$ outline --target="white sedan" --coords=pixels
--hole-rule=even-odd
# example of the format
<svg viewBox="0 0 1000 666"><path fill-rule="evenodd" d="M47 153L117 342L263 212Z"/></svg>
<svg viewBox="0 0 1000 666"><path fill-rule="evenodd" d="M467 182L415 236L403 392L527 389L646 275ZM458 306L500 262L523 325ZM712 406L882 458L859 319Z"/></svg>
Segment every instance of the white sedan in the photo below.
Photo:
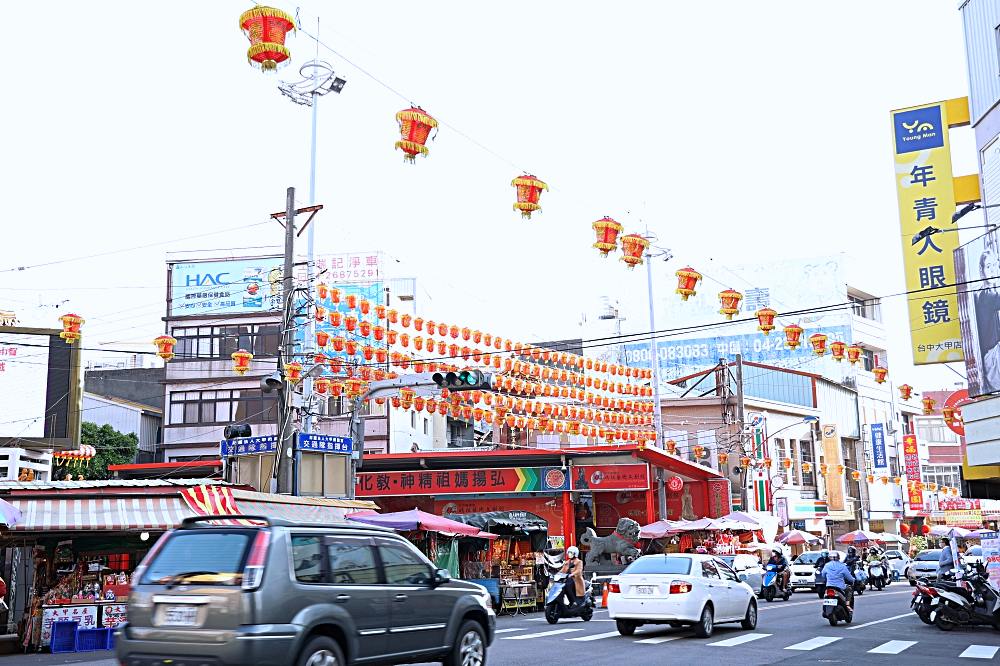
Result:
<svg viewBox="0 0 1000 666"><path fill-rule="evenodd" d="M641 556L609 583L608 606L610 618L616 620L618 632L623 635L632 635L638 626L646 624L668 624L675 627L693 626L697 637L710 637L716 623L739 622L745 630L756 628L758 611L754 591L722 560L711 555L693 554L666 554Z"/></svg>

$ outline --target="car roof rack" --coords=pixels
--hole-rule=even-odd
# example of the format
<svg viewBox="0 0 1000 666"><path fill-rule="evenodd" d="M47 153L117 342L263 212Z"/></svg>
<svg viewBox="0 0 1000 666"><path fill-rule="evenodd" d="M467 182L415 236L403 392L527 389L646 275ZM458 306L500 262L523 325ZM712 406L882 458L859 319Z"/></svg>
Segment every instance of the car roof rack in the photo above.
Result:
<svg viewBox="0 0 1000 666"><path fill-rule="evenodd" d="M220 514L216 515L204 515L187 517L183 519L180 525L181 528L189 527L193 527L200 523L224 520L233 520L256 521L264 523L266 527L281 526L295 526L299 524L297 523L283 519L270 517L259 515L235 514ZM246 527L254 527L252 524Z"/></svg>
<svg viewBox="0 0 1000 666"><path fill-rule="evenodd" d="M250 521L260 522L267 527L322 528L329 529L352 529L373 532L382 532L388 534L395 534L394 530L386 527L344 520L333 522L294 521L286 519L260 515L238 514L221 514L217 515L203 515L184 518L179 525L180 529L195 528L204 523L227 520ZM241 527L248 528L258 527L262 525L227 525L231 527ZM218 525L203 525L207 527L218 527Z"/></svg>

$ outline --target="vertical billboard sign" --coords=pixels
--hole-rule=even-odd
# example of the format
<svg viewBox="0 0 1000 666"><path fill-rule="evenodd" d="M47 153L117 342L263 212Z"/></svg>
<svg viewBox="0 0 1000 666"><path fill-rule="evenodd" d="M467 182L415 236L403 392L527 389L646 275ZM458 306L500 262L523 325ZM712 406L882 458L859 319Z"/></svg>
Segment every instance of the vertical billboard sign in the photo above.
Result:
<svg viewBox="0 0 1000 666"><path fill-rule="evenodd" d="M1000 236L995 229L959 248L954 254L958 285L959 313L968 380L968 396L975 397L1000 392Z"/></svg>
<svg viewBox="0 0 1000 666"><path fill-rule="evenodd" d="M908 303L913 361L917 365L962 361L964 357L959 324L953 253L958 246L958 233L927 233L933 229L950 228L955 199L945 102L892 111L896 186L901 224L903 259L907 292L911 292Z"/></svg>
<svg viewBox="0 0 1000 666"><path fill-rule="evenodd" d="M884 469L888 468L888 459L886 449L884 424L880 423L875 423L871 425L872 452L873 458L873 466L878 469Z"/></svg>
<svg viewBox="0 0 1000 666"><path fill-rule="evenodd" d="M837 465L842 464L841 451L841 442L836 425L822 425L822 440L824 455L824 461L831 469ZM840 476L832 473L826 475L827 502L829 509L833 511L843 511L845 507L844 487Z"/></svg>
<svg viewBox="0 0 1000 666"><path fill-rule="evenodd" d="M920 468L919 453L916 436L912 434L903 435L903 448L904 466L907 477L908 495L910 510L916 512L923 510L923 493L917 484L922 480Z"/></svg>

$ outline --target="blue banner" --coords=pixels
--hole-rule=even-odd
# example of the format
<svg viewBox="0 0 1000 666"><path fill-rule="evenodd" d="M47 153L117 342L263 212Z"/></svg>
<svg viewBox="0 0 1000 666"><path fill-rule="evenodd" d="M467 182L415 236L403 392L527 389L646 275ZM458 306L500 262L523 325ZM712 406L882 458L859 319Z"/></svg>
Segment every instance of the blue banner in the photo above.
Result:
<svg viewBox="0 0 1000 666"><path fill-rule="evenodd" d="M228 440L221 440L220 447L220 453L222 457L270 453L276 452L278 439L276 435L268 435L266 436L261 436Z"/></svg>
<svg viewBox="0 0 1000 666"><path fill-rule="evenodd" d="M885 426L881 423L873 423L871 426L871 434L873 461L873 467L882 469L889 468L885 441Z"/></svg>
<svg viewBox="0 0 1000 666"><path fill-rule="evenodd" d="M310 451L326 453L351 454L353 450L352 438L347 437L310 433L300 433L298 436L298 450L303 451Z"/></svg>

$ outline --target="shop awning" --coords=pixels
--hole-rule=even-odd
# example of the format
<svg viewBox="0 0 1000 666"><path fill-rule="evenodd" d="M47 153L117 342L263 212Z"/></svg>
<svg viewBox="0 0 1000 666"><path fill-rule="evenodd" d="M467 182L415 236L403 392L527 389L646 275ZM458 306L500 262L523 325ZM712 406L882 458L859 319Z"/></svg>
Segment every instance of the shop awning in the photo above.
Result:
<svg viewBox="0 0 1000 666"><path fill-rule="evenodd" d="M12 527L12 532L71 531L119 531L164 530L173 527L186 517L194 515L181 498L174 496L140 498L115 498L111 497L95 498L41 499L12 498L11 502L21 513L22 519Z"/></svg>
<svg viewBox="0 0 1000 666"><path fill-rule="evenodd" d="M518 532L530 533L537 532L547 532L548 524L546 520L532 513L524 511L494 511L490 512L463 514L447 514L447 518L476 527L483 531L507 533Z"/></svg>

